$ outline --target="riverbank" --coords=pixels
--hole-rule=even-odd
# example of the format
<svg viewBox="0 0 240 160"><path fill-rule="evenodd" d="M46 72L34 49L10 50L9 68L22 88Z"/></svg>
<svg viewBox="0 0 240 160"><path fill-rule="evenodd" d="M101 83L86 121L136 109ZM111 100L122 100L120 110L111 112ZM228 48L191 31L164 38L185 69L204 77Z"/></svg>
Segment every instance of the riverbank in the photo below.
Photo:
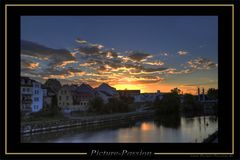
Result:
<svg viewBox="0 0 240 160"><path fill-rule="evenodd" d="M81 117L77 118L77 117L65 120L52 121L48 122L27 123L22 123L21 126L21 134L24 135L38 132L57 131L65 128L69 128L81 126L95 125L99 125L119 121L127 121L137 119L145 118L153 115L155 111L151 110L147 110L149 111L141 111L135 112L123 113L108 115L103 115L87 117Z"/></svg>
<svg viewBox="0 0 240 160"><path fill-rule="evenodd" d="M204 139L203 143L217 143L218 141L218 131L215 132L208 137L209 138Z"/></svg>
<svg viewBox="0 0 240 160"><path fill-rule="evenodd" d="M208 138L211 134L218 130L218 121L215 121L213 116L187 118L185 117L180 117L179 122L181 123L177 126L170 126L163 121L159 121L151 115L136 119L131 119L123 121L116 121L98 124L86 125L84 126L72 127L55 130L51 130L44 132L36 132L28 134L21 135L21 143L203 143L204 139ZM168 119L168 123L172 123L172 119ZM204 121L205 122L210 125L205 125Z"/></svg>

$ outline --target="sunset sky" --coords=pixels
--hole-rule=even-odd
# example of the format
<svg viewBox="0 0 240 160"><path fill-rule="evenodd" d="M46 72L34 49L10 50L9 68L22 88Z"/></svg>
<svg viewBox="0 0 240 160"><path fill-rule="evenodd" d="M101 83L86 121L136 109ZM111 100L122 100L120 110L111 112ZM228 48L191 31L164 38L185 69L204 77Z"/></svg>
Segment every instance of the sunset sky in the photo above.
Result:
<svg viewBox="0 0 240 160"><path fill-rule="evenodd" d="M185 93L189 93L196 94L197 87L212 88L218 88L218 20L216 16L21 16L21 75L30 77L43 83L49 78L56 78L63 84L79 84L83 82L87 83L94 87L104 82L118 89L141 89L141 92L155 92L159 90L162 92L168 92L173 88L178 87Z"/></svg>

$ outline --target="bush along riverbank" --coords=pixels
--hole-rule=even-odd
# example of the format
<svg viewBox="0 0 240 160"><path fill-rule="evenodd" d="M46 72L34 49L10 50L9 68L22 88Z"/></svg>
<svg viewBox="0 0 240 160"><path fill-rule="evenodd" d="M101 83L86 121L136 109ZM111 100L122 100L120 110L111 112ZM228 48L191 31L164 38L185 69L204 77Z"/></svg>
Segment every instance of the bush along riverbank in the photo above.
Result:
<svg viewBox="0 0 240 160"><path fill-rule="evenodd" d="M156 114L160 116L165 115L179 115L188 117L195 116L199 116L216 115L217 117L218 109L218 104L207 105L198 101L192 94L179 95L177 88L170 93L165 94L161 100L158 98L154 101L153 105L156 110Z"/></svg>

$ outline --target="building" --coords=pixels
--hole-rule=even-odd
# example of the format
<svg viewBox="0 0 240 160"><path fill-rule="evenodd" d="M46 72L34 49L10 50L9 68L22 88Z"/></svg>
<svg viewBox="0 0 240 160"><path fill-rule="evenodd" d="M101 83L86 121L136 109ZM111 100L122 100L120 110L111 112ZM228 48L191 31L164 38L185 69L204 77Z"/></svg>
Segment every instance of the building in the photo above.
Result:
<svg viewBox="0 0 240 160"><path fill-rule="evenodd" d="M134 97L140 95L140 92L142 91L138 90L130 90L124 89L126 90L117 90L117 91L119 94L119 96L132 97Z"/></svg>
<svg viewBox="0 0 240 160"><path fill-rule="evenodd" d="M33 88L32 101L33 99L32 108L32 112L36 112L40 111L43 107L43 89L41 88L42 86L42 84L38 82L34 81L33 82Z"/></svg>
<svg viewBox="0 0 240 160"><path fill-rule="evenodd" d="M202 89L202 93L200 93L200 88L198 88L198 93L197 98L200 103L203 104L204 108L205 111L207 108L212 106L218 104L218 99L213 99L209 98L207 94L206 95L203 87Z"/></svg>
<svg viewBox="0 0 240 160"><path fill-rule="evenodd" d="M79 86L73 85L64 85L58 92L57 97L58 101L58 105L62 111L62 112L67 113L69 113L73 111L85 111L88 109L89 105L89 100L93 98L94 96L94 91L92 87L89 85L84 83Z"/></svg>
<svg viewBox="0 0 240 160"><path fill-rule="evenodd" d="M21 93L20 97L21 99L21 103L20 108L21 106L21 111L25 113L37 112L41 110L43 107L43 96L44 92L47 92L42 88L42 84L36 81L31 79L28 77L21 77Z"/></svg>
<svg viewBox="0 0 240 160"><path fill-rule="evenodd" d="M159 98L161 100L163 96L160 92L159 90L155 93L142 93L138 95L135 95L134 98L134 102L142 102L140 103L147 102L154 102L156 98Z"/></svg>
<svg viewBox="0 0 240 160"><path fill-rule="evenodd" d="M88 109L89 105L89 101L94 98L95 94L95 92L93 88L90 85L83 83L78 87L77 88L76 93L78 98L77 101L78 104L82 111L84 111Z"/></svg>
<svg viewBox="0 0 240 160"><path fill-rule="evenodd" d="M32 112L32 96L33 92L32 87L32 81L27 77L21 77L21 87L20 102L21 112L26 113Z"/></svg>
<svg viewBox="0 0 240 160"><path fill-rule="evenodd" d="M102 98L105 104L108 103L109 99L114 97L116 98L118 97L118 93L116 89L113 87L112 87L106 83L102 83L99 87L95 88L95 95L96 95Z"/></svg>
<svg viewBox="0 0 240 160"><path fill-rule="evenodd" d="M58 107L60 107L61 111L65 112L69 112L73 110L72 105L73 107L74 103L73 104L75 97L76 99L75 94L76 87L75 86L63 85L65 86L61 86L63 87L58 91L57 96Z"/></svg>

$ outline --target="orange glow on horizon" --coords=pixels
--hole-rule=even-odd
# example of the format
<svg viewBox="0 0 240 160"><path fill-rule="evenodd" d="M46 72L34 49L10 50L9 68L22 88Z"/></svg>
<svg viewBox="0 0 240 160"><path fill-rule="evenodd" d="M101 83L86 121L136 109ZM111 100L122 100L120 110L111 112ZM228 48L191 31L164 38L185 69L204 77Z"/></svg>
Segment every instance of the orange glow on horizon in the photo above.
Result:
<svg viewBox="0 0 240 160"><path fill-rule="evenodd" d="M143 87L144 86L142 86L138 84L139 85L129 84L117 84L112 86L118 90L126 90L124 89L131 90L141 90L142 93Z"/></svg>
<svg viewBox="0 0 240 160"><path fill-rule="evenodd" d="M187 86L177 85L159 84L118 84L114 85L111 85L118 90L126 90L124 89L131 90L141 90L141 93L156 93L158 89L161 92L165 92L163 93L172 92L170 91L174 88L179 88L181 90L180 94L184 94L188 93L194 95L198 94L197 93L197 86ZM206 94L208 92L206 91L210 88L214 88L215 87L205 86L204 85L205 91Z"/></svg>

